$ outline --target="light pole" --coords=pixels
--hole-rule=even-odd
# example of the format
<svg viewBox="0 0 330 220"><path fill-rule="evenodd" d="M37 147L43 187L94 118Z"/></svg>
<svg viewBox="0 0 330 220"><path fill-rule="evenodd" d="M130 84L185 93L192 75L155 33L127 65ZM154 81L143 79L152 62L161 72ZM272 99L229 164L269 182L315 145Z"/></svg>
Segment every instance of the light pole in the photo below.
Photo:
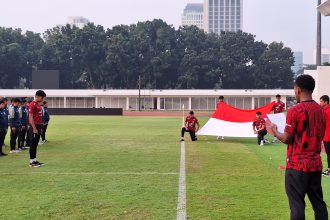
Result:
<svg viewBox="0 0 330 220"><path fill-rule="evenodd" d="M321 14L318 10L317 12L317 37L316 54L316 64L317 66L321 66L321 62L322 44L322 39L321 35L322 33L322 26L321 21L322 23ZM318 0L318 6L322 5L321 4L321 0Z"/></svg>

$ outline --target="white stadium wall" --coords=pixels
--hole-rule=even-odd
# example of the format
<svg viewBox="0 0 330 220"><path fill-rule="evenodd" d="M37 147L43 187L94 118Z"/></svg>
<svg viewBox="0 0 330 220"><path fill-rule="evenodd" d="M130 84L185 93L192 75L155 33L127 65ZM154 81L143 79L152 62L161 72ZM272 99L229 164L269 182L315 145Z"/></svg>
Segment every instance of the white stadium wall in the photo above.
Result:
<svg viewBox="0 0 330 220"><path fill-rule="evenodd" d="M292 104L291 101L294 94L293 90L141 90L141 94L140 105L142 110L180 110L184 104L185 109L194 110L199 110L214 111L220 94L224 96L227 103L238 108L247 109L251 109L262 106L274 100L276 94L280 94L284 103L286 100L288 105ZM138 110L138 99L139 90L45 90L50 108L123 108L123 110ZM10 97L33 97L35 90L0 90L0 96Z"/></svg>
<svg viewBox="0 0 330 220"><path fill-rule="evenodd" d="M315 90L313 94L313 99L317 101L319 101L319 99L322 95L326 95L330 96L330 67L328 66L320 66L316 69L318 70L305 70L304 73L305 74L311 75L315 80L316 84Z"/></svg>

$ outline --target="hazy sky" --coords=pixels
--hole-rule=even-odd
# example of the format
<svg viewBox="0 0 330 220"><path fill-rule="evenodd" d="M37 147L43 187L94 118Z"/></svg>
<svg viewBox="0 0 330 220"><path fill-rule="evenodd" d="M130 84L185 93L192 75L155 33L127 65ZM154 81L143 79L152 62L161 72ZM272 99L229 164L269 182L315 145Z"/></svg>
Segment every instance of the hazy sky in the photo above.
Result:
<svg viewBox="0 0 330 220"><path fill-rule="evenodd" d="M139 21L150 20L156 18L160 18L177 27L181 24L181 13L188 2L203 2L203 0L98 0L89 1L85 0L20 0L0 0L0 26L20 28L42 33L47 29L59 24L64 24L69 16L84 16L94 23L109 27L120 24L130 24ZM243 30L255 34L257 39L269 43L273 41L281 41L291 48L295 51L303 51L305 63L313 63L313 50L316 43L316 0L244 0L244 21ZM330 46L330 18L323 17L323 47Z"/></svg>

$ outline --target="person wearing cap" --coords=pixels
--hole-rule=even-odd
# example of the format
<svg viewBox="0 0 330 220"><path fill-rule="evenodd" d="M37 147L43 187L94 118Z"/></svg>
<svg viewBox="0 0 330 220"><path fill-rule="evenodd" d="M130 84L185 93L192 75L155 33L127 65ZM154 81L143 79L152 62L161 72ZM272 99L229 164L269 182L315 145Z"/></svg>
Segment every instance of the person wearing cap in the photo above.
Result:
<svg viewBox="0 0 330 220"><path fill-rule="evenodd" d="M35 95L35 96L34 100L30 103L29 108L29 132L31 136L31 143L29 151L30 157L30 161L29 166L32 167L40 167L45 164L39 162L37 159L37 147L39 143L40 138L42 129L42 108L40 104L41 104L46 96L46 93L42 90L38 90Z"/></svg>
<svg viewBox="0 0 330 220"><path fill-rule="evenodd" d="M5 102L2 100L0 100L0 156L4 156L8 155L4 153L3 150L4 141L7 133L8 125L8 118L7 114L5 110Z"/></svg>
<svg viewBox="0 0 330 220"><path fill-rule="evenodd" d="M185 124L181 131L181 141L184 141L184 136L185 132L189 132L190 136L192 141L197 141L196 132L199 128L199 123L198 119L194 116L194 112L192 111L191 110L188 116L187 116L185 120Z"/></svg>
<svg viewBox="0 0 330 220"><path fill-rule="evenodd" d="M50 119L49 113L48 110L48 103L49 102L45 101L43 103L43 109L42 107L43 111L42 118L43 123L41 136L42 140L41 144L45 144L47 142L46 137L46 133L47 129Z"/></svg>
<svg viewBox="0 0 330 220"><path fill-rule="evenodd" d="M28 120L28 113L27 106L26 108L27 103L26 99L22 99L21 102L20 110L21 116L21 122L18 139L18 146L19 150L21 150L25 149L24 143L25 144L27 130Z"/></svg>
<svg viewBox="0 0 330 220"><path fill-rule="evenodd" d="M10 149L11 147L10 153L13 153L20 152L16 150L16 148L17 140L21 124L21 115L19 107L19 104L20 102L18 98L14 98L13 100L12 98L12 103L10 107L9 108L9 124L11 132L10 137Z"/></svg>

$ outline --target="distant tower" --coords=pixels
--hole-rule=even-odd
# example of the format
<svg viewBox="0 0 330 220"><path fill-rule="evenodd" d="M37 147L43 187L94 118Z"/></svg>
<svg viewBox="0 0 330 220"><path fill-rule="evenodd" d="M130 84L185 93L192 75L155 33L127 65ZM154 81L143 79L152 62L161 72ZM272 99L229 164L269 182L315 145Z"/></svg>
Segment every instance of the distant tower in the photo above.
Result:
<svg viewBox="0 0 330 220"><path fill-rule="evenodd" d="M89 23L91 22L88 19L81 16L72 16L68 17L67 25L68 24L72 26L75 26L79 28L82 28Z"/></svg>
<svg viewBox="0 0 330 220"><path fill-rule="evenodd" d="M243 0L204 0L204 30L209 33L215 33L219 34L223 31L230 31L234 32L243 29Z"/></svg>
<svg viewBox="0 0 330 220"><path fill-rule="evenodd" d="M295 59L294 64L291 69L292 69L292 70L295 74L300 70L303 68L303 52L297 51L298 52L293 52L294 59L294 61Z"/></svg>
<svg viewBox="0 0 330 220"><path fill-rule="evenodd" d="M189 3L185 8L182 17L182 26L187 26L194 25L201 29L203 29L203 14L204 16L203 8L203 4L195 3Z"/></svg>

